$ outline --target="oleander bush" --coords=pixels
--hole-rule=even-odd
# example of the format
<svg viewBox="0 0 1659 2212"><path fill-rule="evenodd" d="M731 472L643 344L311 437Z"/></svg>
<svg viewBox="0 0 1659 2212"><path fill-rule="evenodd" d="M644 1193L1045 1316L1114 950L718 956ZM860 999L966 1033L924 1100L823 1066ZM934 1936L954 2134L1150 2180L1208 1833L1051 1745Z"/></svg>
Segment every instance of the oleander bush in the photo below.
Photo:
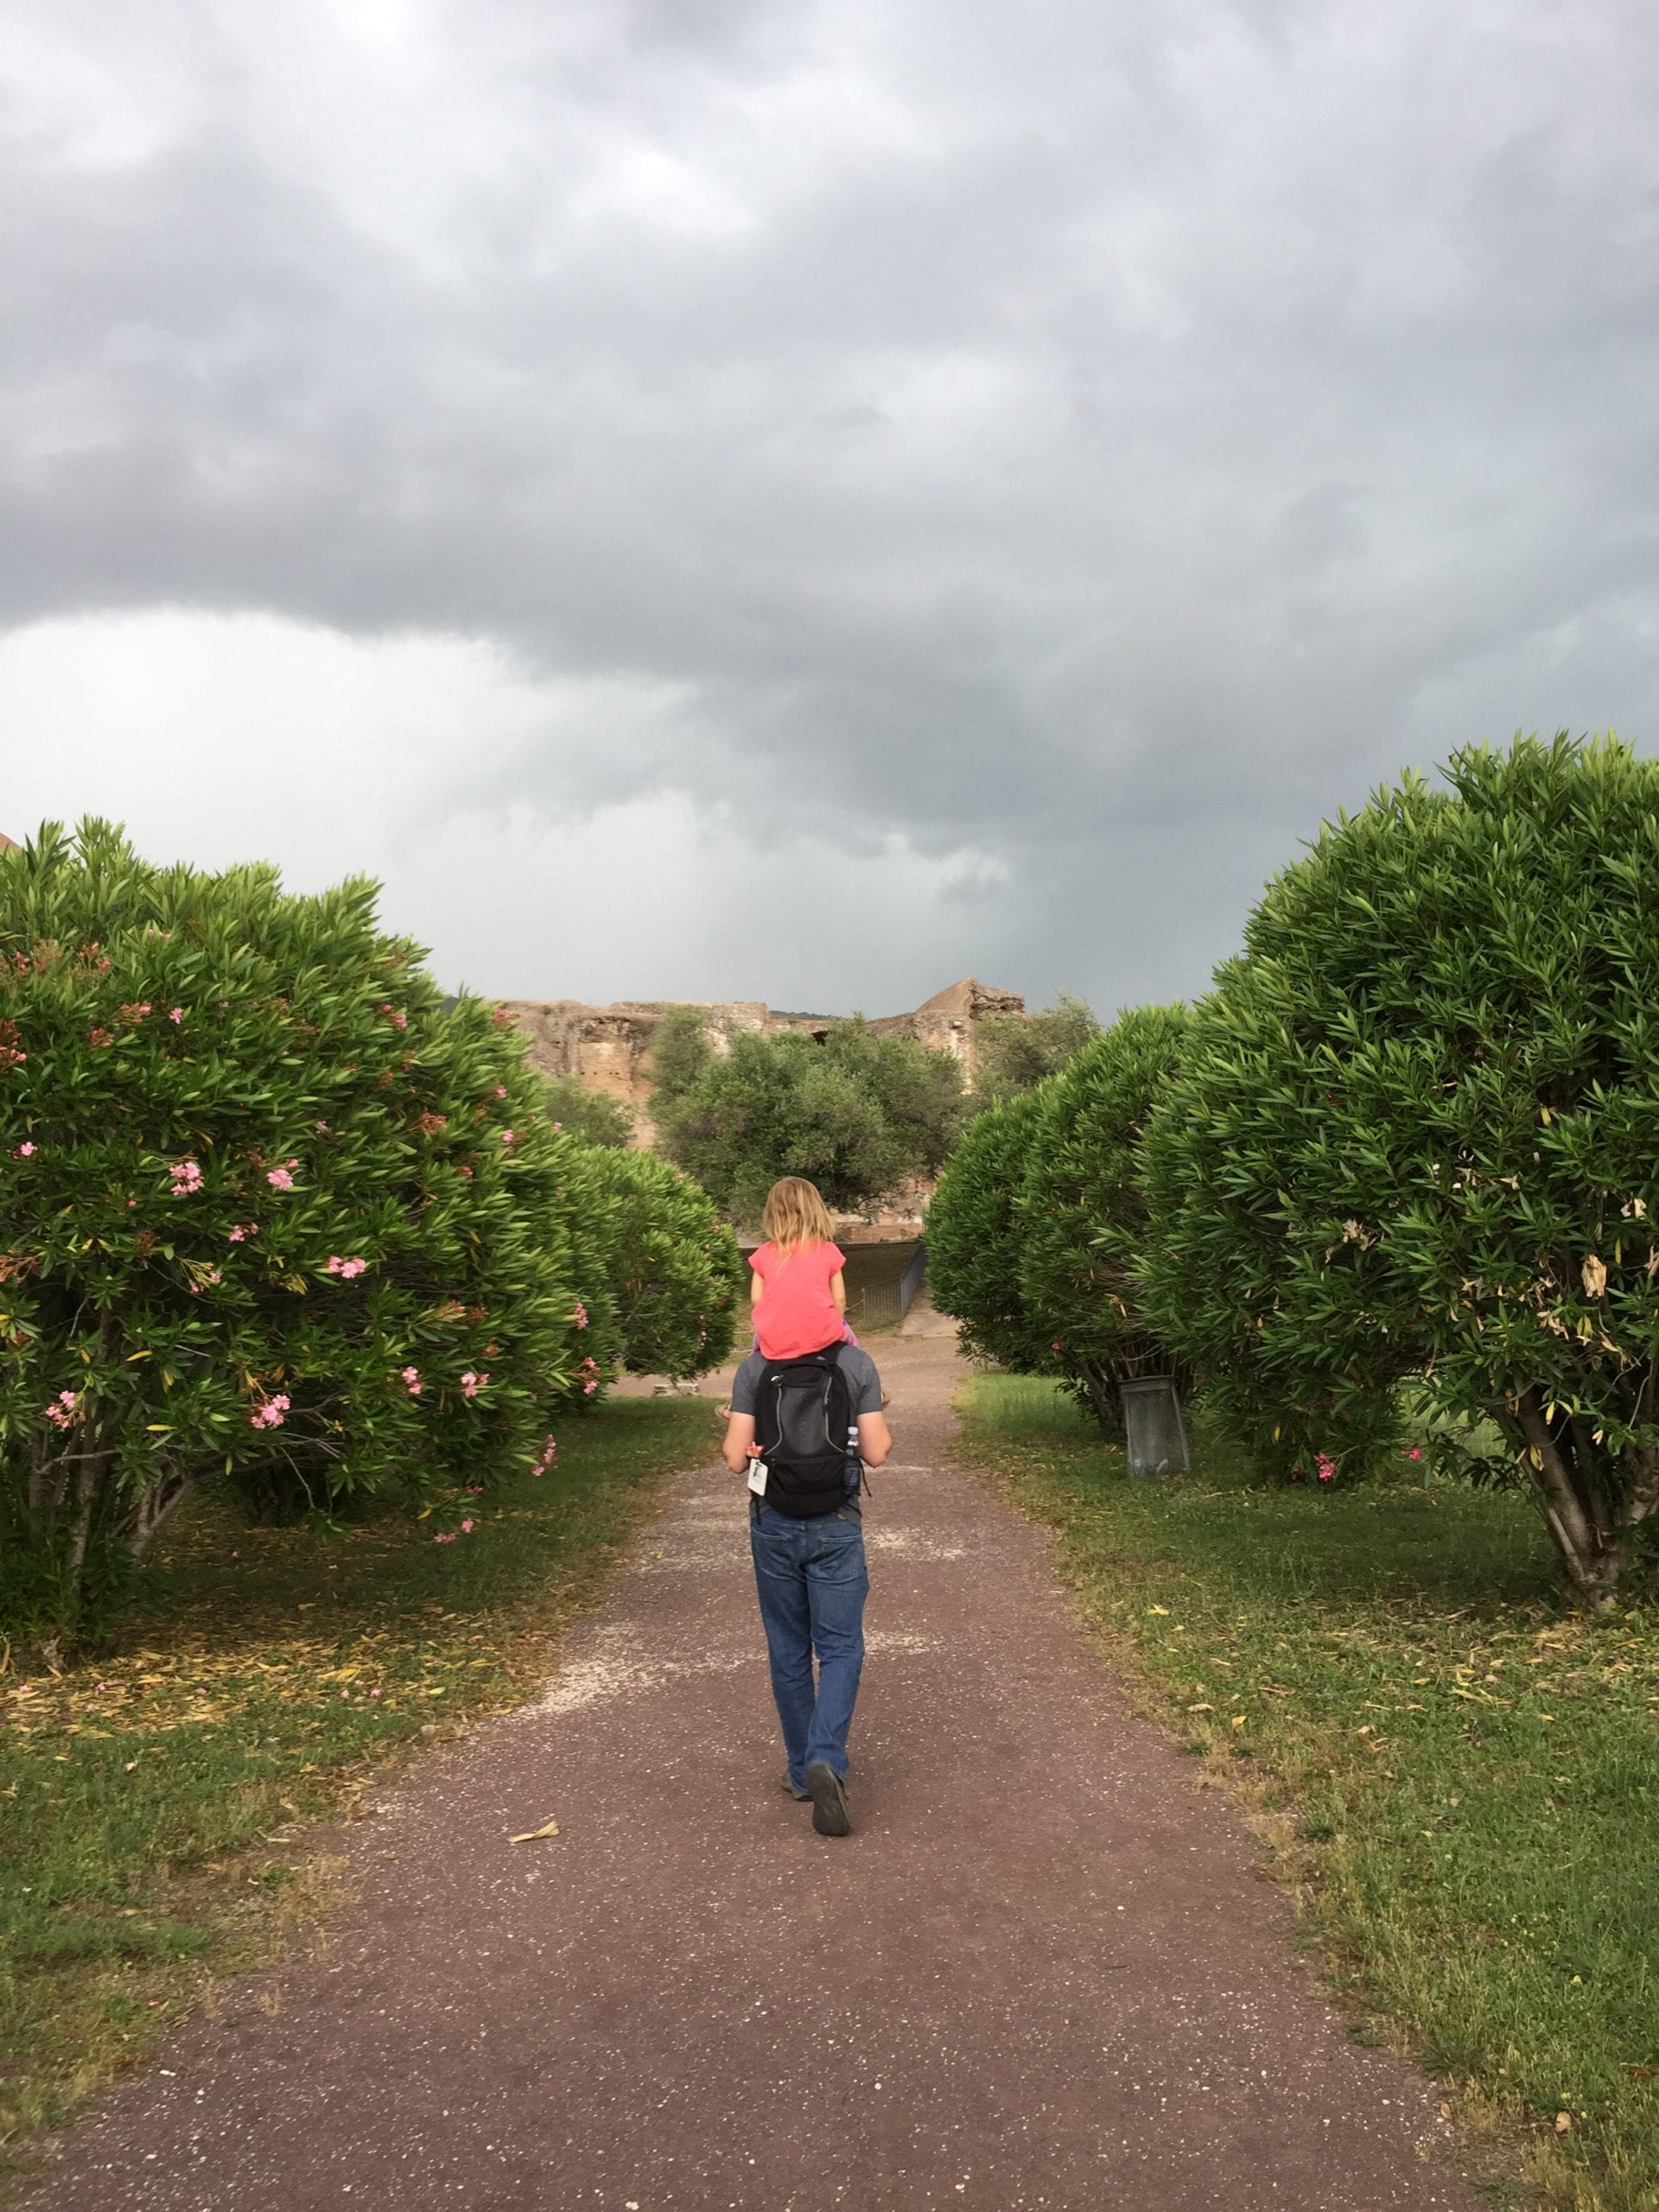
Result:
<svg viewBox="0 0 1659 2212"><path fill-rule="evenodd" d="M935 1306L961 1323L960 1340L966 1353L1016 1372L1051 1374L1058 1371L1052 1331L1027 1304L1020 1264L1024 1232L1017 1208L1047 1086L1040 1084L982 1112L970 1122L944 1170L928 1208L925 1230L930 1292Z"/></svg>
<svg viewBox="0 0 1659 2212"><path fill-rule="evenodd" d="M679 1168L648 1153L606 1148L588 1166L600 1188L596 1206L605 1244L606 1277L622 1367L634 1374L663 1374L675 1380L694 1377L722 1363L732 1352L740 1307L745 1307L748 1270L734 1236L704 1191Z"/></svg>
<svg viewBox="0 0 1659 2212"><path fill-rule="evenodd" d="M1556 1544L1567 1590L1595 1609L1616 1590L1659 1505L1659 764L1613 741L1573 741L1565 735L1455 754L1442 791L1411 777L1332 827L1271 886L1249 922L1244 949L1193 1013L1185 1049L1149 1125L1141 1156L1151 1210L1140 1277L1144 1308L1157 1332L1248 1408L1289 1407L1315 1432L1381 1422L1404 1383L1427 1419L1500 1434L1503 1465L1530 1491Z"/></svg>
<svg viewBox="0 0 1659 2212"><path fill-rule="evenodd" d="M1122 1433L1121 1382L1135 1377L1167 1374L1186 1390L1192 1377L1184 1363L1149 1328L1141 1312L1134 1273L1147 1212L1137 1160L1141 1129L1178 1063L1185 1025L1185 1006L1129 1009L1043 1084L1029 1130L1010 1224L1023 1308L1077 1398L1111 1434Z"/></svg>
<svg viewBox="0 0 1659 2212"><path fill-rule="evenodd" d="M518 1039L482 1001L464 998L447 1013L413 946L377 926L372 885L358 879L315 898L286 895L269 867L209 874L145 865L114 827L89 819L72 838L54 824L0 865L0 1625L54 1654L115 1603L124 1574L178 1503L203 1481L234 1478L255 1501L298 1494L318 1504L386 1494L434 1514L436 1533L492 1471L544 1455L551 1414L597 1391L621 1349L593 1220L599 1153L550 1125Z"/></svg>

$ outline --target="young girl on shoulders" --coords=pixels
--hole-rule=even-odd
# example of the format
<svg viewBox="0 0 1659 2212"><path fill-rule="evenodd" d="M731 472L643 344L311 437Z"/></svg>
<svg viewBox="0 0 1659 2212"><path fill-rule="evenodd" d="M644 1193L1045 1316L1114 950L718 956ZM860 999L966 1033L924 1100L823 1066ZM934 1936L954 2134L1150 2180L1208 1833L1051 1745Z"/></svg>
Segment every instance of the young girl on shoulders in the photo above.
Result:
<svg viewBox="0 0 1659 2212"><path fill-rule="evenodd" d="M804 1178L787 1177L775 1183L767 1196L761 1222L766 1240L751 1254L751 1306L758 1347L766 1359L796 1359L839 1341L856 1342L845 1319L844 1256L833 1242L833 1224L817 1188Z"/></svg>

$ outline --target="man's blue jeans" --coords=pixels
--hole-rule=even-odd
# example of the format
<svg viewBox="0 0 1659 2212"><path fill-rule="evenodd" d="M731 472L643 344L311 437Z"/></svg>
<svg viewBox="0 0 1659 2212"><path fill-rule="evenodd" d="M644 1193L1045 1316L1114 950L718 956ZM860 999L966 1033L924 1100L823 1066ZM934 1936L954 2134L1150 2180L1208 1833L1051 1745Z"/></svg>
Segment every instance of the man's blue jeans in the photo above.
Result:
<svg viewBox="0 0 1659 2212"><path fill-rule="evenodd" d="M790 1777L802 1789L807 1766L822 1760L843 1779L849 1767L846 1746L865 1654L861 1619L868 1583L860 1515L851 1508L809 1518L794 1518L763 1503L751 1516L751 1541L760 1605L767 1639L772 1684L788 1757ZM816 1688L812 1663L815 1650L818 1665Z"/></svg>

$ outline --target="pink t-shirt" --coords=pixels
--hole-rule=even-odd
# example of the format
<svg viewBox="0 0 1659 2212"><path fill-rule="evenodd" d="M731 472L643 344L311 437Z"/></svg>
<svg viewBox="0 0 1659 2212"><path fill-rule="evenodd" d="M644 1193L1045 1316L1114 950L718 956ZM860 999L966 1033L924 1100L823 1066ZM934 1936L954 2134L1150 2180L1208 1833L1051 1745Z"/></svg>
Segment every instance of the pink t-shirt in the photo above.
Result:
<svg viewBox="0 0 1659 2212"><path fill-rule="evenodd" d="M772 1243L767 1241L750 1254L750 1265L766 1286L753 1314L759 1349L769 1359L793 1358L819 1350L846 1337L846 1322L831 1298L830 1279L845 1266L844 1255L831 1243L801 1244L785 1259Z"/></svg>

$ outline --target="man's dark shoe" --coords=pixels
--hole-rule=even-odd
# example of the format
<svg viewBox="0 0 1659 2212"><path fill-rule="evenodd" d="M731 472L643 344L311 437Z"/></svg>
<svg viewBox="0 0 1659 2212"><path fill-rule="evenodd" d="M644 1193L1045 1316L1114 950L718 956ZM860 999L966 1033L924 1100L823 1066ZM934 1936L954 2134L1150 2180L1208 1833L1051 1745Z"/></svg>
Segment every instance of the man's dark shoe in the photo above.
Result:
<svg viewBox="0 0 1659 2212"><path fill-rule="evenodd" d="M852 1833L843 1781L826 1762L810 1764L805 1775L806 1788L814 1805L813 1827L817 1833L828 1836L843 1837Z"/></svg>
<svg viewBox="0 0 1659 2212"><path fill-rule="evenodd" d="M807 1789L796 1784L786 1769L780 1779L779 1788L798 1802L808 1802L810 1794Z"/></svg>

